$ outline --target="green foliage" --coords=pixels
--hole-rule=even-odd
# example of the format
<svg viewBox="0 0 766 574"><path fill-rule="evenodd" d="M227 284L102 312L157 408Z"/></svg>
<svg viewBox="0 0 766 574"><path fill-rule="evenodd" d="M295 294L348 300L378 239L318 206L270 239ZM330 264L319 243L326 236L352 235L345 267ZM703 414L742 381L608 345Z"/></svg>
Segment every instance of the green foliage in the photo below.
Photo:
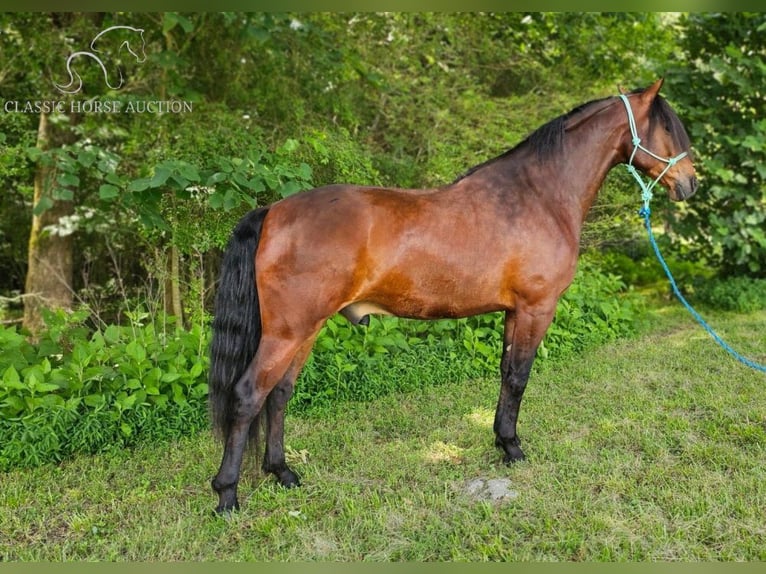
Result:
<svg viewBox="0 0 766 574"><path fill-rule="evenodd" d="M564 357L580 353L587 348L632 334L640 305L637 299L633 298L630 293L622 294L626 289L626 285L618 275L605 272L586 261L582 261L575 281L559 303L555 318L538 352L539 356L546 357L551 353Z"/></svg>
<svg viewBox="0 0 766 574"><path fill-rule="evenodd" d="M366 185L381 185L380 173L373 164L373 160L363 145L343 128L335 130L317 131L305 134L301 145L297 153L297 157L307 164L313 166L313 182L317 186L339 183L346 183Z"/></svg>
<svg viewBox="0 0 766 574"><path fill-rule="evenodd" d="M759 310L766 309L766 279L757 279L745 276L740 276L708 281L698 284L695 293L695 298L716 309L741 313L751 313Z"/></svg>
<svg viewBox="0 0 766 574"><path fill-rule="evenodd" d="M632 288L640 288L667 294L671 293L671 288L667 277L643 230L643 235L628 241L620 248L605 249L600 251L593 249L588 251L588 258L606 273L619 276L624 283ZM694 254L684 250L673 250L668 236L663 234L656 237L659 248L679 288L686 293L693 293L697 285L707 282L716 273L703 261L693 259Z"/></svg>
<svg viewBox="0 0 766 574"><path fill-rule="evenodd" d="M766 78L766 15L762 13L689 13L681 22L685 31L681 45L683 50L682 64L672 71L673 82L668 87L668 93L681 110L695 149L695 162L700 174L701 190L672 226L694 245L698 257L704 257L727 274L746 274L766 278L766 146L766 127L762 91Z"/></svg>
<svg viewBox="0 0 766 574"><path fill-rule="evenodd" d="M298 162L291 159L299 144L294 140L287 140L273 152L254 146L246 156L229 158L217 157L201 165L178 159L159 161L147 176L134 179L119 178L125 189L110 185L110 197L121 197L123 205L139 215L139 220L147 232L170 232L173 242L186 253L196 249L202 251L225 244L232 225L243 211L286 197L311 186L312 170L305 162Z"/></svg>
<svg viewBox="0 0 766 574"><path fill-rule="evenodd" d="M142 441L165 440L199 430L207 425L206 402L207 386L206 382L207 360L204 334L198 328L187 331L173 329L159 330L151 323L146 323L146 314L134 314L132 325L125 327L113 325L90 334L83 324L88 312L70 315L60 312L46 317L48 329L38 344L32 345L13 329L0 328L0 374L0 469L59 461L75 454L122 448Z"/></svg>

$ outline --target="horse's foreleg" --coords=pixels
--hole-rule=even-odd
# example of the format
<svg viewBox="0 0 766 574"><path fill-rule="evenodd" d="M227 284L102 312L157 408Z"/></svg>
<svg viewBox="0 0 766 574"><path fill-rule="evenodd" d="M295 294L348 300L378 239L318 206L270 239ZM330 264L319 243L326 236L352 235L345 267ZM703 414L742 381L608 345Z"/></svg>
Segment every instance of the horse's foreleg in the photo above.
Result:
<svg viewBox="0 0 766 574"><path fill-rule="evenodd" d="M555 313L555 303L552 308L532 312L521 310L507 312L505 321L504 344L501 365L501 388L494 421L495 443L504 453L505 464L524 459L524 455L517 432L517 420L521 402L535 357L536 351Z"/></svg>

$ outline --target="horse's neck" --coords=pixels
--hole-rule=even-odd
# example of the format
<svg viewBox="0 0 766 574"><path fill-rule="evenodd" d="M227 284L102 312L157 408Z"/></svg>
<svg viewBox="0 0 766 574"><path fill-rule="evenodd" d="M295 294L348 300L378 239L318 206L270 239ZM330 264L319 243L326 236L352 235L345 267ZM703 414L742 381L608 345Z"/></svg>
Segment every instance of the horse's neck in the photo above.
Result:
<svg viewBox="0 0 766 574"><path fill-rule="evenodd" d="M573 221L578 221L582 225L610 170L626 159L622 157L622 140L627 129L627 122L613 109L577 126L565 134L561 150L554 153L543 162L528 167L527 172L533 174L537 186L547 194L559 205L569 205Z"/></svg>
<svg viewBox="0 0 766 574"><path fill-rule="evenodd" d="M617 164L626 160L622 157L623 141L627 128L627 121L611 110L572 129L565 134L561 149L544 158L539 157L531 146L522 146L503 157L479 169L447 188L460 194L469 193L473 200L482 202L484 196L501 196L503 201L509 201L523 209L528 206L546 207L564 229L578 242L584 221L609 171Z"/></svg>

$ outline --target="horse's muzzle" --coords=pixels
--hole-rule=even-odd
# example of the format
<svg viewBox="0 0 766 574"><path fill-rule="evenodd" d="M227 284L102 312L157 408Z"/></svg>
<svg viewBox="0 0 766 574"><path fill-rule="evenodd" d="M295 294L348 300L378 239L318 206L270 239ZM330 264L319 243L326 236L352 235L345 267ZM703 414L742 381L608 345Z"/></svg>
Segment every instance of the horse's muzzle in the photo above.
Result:
<svg viewBox="0 0 766 574"><path fill-rule="evenodd" d="M678 201L682 201L688 199L697 191L698 183L697 177L693 175L686 180L678 180L674 186L675 200Z"/></svg>

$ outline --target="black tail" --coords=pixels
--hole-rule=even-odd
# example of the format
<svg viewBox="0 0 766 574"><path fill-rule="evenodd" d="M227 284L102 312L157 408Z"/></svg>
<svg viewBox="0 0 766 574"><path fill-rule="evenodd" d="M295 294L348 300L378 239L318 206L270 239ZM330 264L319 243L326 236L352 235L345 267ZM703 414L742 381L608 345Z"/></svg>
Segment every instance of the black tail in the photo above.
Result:
<svg viewBox="0 0 766 574"><path fill-rule="evenodd" d="M261 337L260 311L255 276L254 260L261 233L262 225L269 208L260 208L249 213L238 223L228 244L223 259L215 301L214 320L212 324L213 334L210 351L209 390L209 403L213 429L224 441L228 437L233 420L234 410L233 388L253 358L258 348Z"/></svg>

